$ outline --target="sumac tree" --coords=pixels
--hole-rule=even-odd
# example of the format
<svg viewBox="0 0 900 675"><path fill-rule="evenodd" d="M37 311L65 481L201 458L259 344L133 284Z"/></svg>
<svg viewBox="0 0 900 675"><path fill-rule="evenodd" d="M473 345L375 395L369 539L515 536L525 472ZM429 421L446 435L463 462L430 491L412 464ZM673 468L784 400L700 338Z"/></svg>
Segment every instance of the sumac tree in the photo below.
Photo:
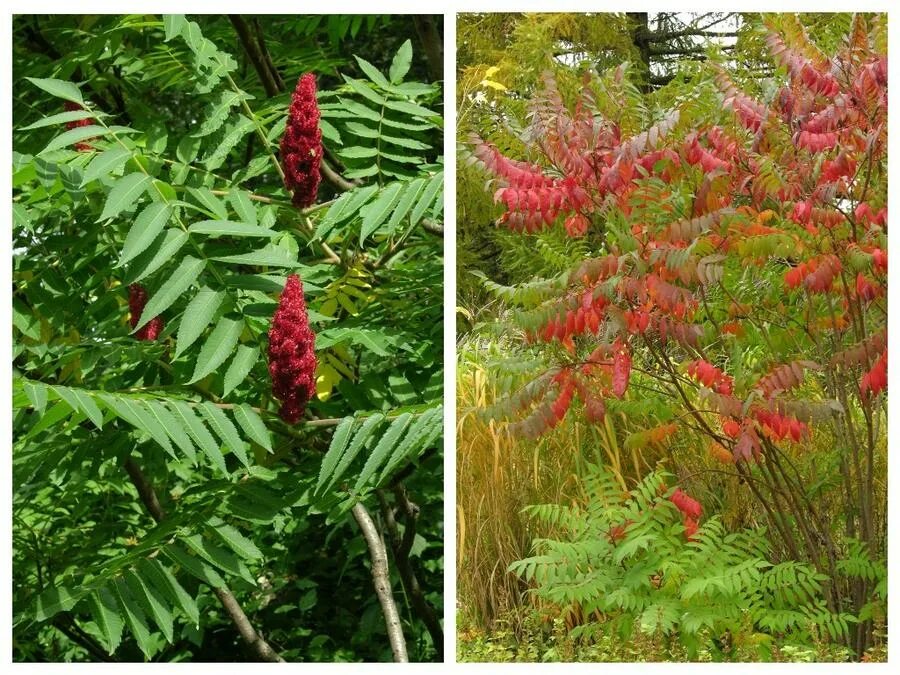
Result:
<svg viewBox="0 0 900 675"><path fill-rule="evenodd" d="M842 637L861 655L869 643L871 626L866 610L873 595L873 581L841 573L841 561L854 541L876 559L885 553L885 464L887 225L887 60L884 16L855 16L838 51L825 55L792 17L766 18L767 44L778 73L765 92L750 93L723 65L709 64L698 90L644 128L634 126L633 103L639 100L624 65L597 78L586 73L581 91L566 99L549 72L531 103L530 121L520 139L528 154L510 158L479 137L472 137L466 154L492 178L491 190L501 209L498 225L532 237L549 228L562 228L570 238L585 238L593 254L555 278L537 279L519 288L487 283L488 288L519 307L513 319L522 330L523 348L543 352L551 368L488 412L511 421L510 432L537 437L571 413L598 422L625 398L650 395L660 402L657 423L675 423L679 433L702 440L727 472L750 492L780 546L779 555L811 564L828 578L821 589L832 613L857 615L859 625ZM797 468L809 449L833 445L836 478L827 490L822 480Z"/></svg>

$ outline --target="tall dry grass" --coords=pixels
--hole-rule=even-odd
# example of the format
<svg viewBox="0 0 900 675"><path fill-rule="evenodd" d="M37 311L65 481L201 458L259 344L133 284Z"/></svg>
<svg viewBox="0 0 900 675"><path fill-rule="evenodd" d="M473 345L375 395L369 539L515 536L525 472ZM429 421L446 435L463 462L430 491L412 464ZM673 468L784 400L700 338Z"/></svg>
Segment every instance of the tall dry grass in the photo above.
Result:
<svg viewBox="0 0 900 675"><path fill-rule="evenodd" d="M519 607L523 601L525 588L507 569L510 563L529 555L532 540L541 534L520 513L524 506L540 503L566 503L580 498L580 467L585 461L582 454L586 430L583 424L568 420L538 440L512 438L496 422L481 420L475 412L493 402L499 394L485 367L493 349L462 344L458 352L457 389L457 598L461 621L486 629L499 617Z"/></svg>

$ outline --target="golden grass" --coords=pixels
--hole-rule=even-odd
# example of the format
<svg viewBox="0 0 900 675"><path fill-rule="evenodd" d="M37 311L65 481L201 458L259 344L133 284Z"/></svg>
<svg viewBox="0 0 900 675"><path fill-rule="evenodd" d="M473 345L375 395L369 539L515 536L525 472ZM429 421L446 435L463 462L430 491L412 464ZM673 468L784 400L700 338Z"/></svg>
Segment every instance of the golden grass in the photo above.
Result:
<svg viewBox="0 0 900 675"><path fill-rule="evenodd" d="M585 427L577 422L567 421L539 440L512 438L495 421L484 421L477 416L476 411L493 402L497 393L485 369L471 356L461 356L457 376L457 550L458 604L463 620L487 628L496 619L522 604L525 588L514 575L507 572L509 564L530 554L531 541L539 534L521 513L522 507L540 503L565 503L580 497L579 467Z"/></svg>

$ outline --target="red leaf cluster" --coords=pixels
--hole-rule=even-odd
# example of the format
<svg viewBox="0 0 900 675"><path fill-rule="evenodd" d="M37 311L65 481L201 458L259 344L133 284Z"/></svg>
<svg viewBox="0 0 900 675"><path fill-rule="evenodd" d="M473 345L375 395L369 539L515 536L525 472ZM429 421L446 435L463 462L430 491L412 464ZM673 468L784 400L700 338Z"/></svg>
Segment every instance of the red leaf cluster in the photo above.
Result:
<svg viewBox="0 0 900 675"><path fill-rule="evenodd" d="M295 273L288 277L278 304L269 333L268 357L274 397L282 403L279 414L286 423L293 424L299 420L315 390L316 357L315 352L315 336L310 327L301 279Z"/></svg>
<svg viewBox="0 0 900 675"><path fill-rule="evenodd" d="M698 521L702 513L702 507L699 502L691 497L679 488L677 488L669 498L675 506L682 514L684 519L685 535L688 540L691 540L698 530Z"/></svg>
<svg viewBox="0 0 900 675"><path fill-rule="evenodd" d="M284 134L281 141L280 150L285 186L293 194L292 201L295 206L308 207L315 202L320 181L320 165L323 151L319 123L320 115L316 99L316 81L314 73L306 73L299 78L290 105Z"/></svg>
<svg viewBox="0 0 900 675"><path fill-rule="evenodd" d="M887 350L886 348L875 362L870 370L863 375L860 381L860 393L863 398L873 398L879 394L887 388Z"/></svg>
<svg viewBox="0 0 900 675"><path fill-rule="evenodd" d="M139 323L148 298L146 290L141 284L134 283L129 286L129 296L130 324L133 329ZM164 327L164 320L160 315L149 320L144 326L135 333L136 339L153 341L157 339Z"/></svg>
<svg viewBox="0 0 900 675"><path fill-rule="evenodd" d="M689 376L698 381L708 388L713 390L722 395L731 395L733 392L733 379L715 366L703 360L697 360L688 363L686 367L686 371Z"/></svg>
<svg viewBox="0 0 900 675"><path fill-rule="evenodd" d="M622 398L627 390L630 377L632 361L630 350L627 343L617 340L613 347L612 386L613 394L618 398Z"/></svg>
<svg viewBox="0 0 900 675"><path fill-rule="evenodd" d="M842 268L840 260L833 254L810 259L795 266L786 273L784 279L787 286L792 289L797 288L802 284L810 293L826 293L831 290L834 279L840 272Z"/></svg>
<svg viewBox="0 0 900 675"><path fill-rule="evenodd" d="M809 431L808 426L795 418L770 411L762 409L754 410L754 416L758 423L762 425L764 431L768 432L768 435L775 440L783 440L789 438L795 442L799 442L804 437L808 435Z"/></svg>

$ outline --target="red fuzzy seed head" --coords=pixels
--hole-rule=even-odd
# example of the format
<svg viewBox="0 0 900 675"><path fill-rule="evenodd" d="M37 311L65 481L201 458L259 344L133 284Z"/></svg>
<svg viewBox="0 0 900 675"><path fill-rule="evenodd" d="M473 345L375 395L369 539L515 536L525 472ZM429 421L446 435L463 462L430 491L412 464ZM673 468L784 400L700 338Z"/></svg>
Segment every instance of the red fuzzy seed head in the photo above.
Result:
<svg viewBox="0 0 900 675"><path fill-rule="evenodd" d="M321 130L319 126L320 115L316 99L316 81L313 73L306 73L300 77L294 92L289 110L285 131L280 144L280 153L286 188L292 192L294 206L307 207L315 202L320 179L320 165L322 153Z"/></svg>
<svg viewBox="0 0 900 675"><path fill-rule="evenodd" d="M307 403L315 390L316 359L315 354L315 336L310 327L301 281L297 275L289 275L271 324L268 349L269 367L274 397L283 403L279 412L282 419L290 424L296 423L302 416Z"/></svg>
<svg viewBox="0 0 900 675"><path fill-rule="evenodd" d="M145 288L139 284L130 284L129 290L130 325L134 328L139 322L147 301L147 293ZM141 340L156 340L162 331L164 326L164 320L160 315L152 319L148 322L139 330L135 334L136 339Z"/></svg>

